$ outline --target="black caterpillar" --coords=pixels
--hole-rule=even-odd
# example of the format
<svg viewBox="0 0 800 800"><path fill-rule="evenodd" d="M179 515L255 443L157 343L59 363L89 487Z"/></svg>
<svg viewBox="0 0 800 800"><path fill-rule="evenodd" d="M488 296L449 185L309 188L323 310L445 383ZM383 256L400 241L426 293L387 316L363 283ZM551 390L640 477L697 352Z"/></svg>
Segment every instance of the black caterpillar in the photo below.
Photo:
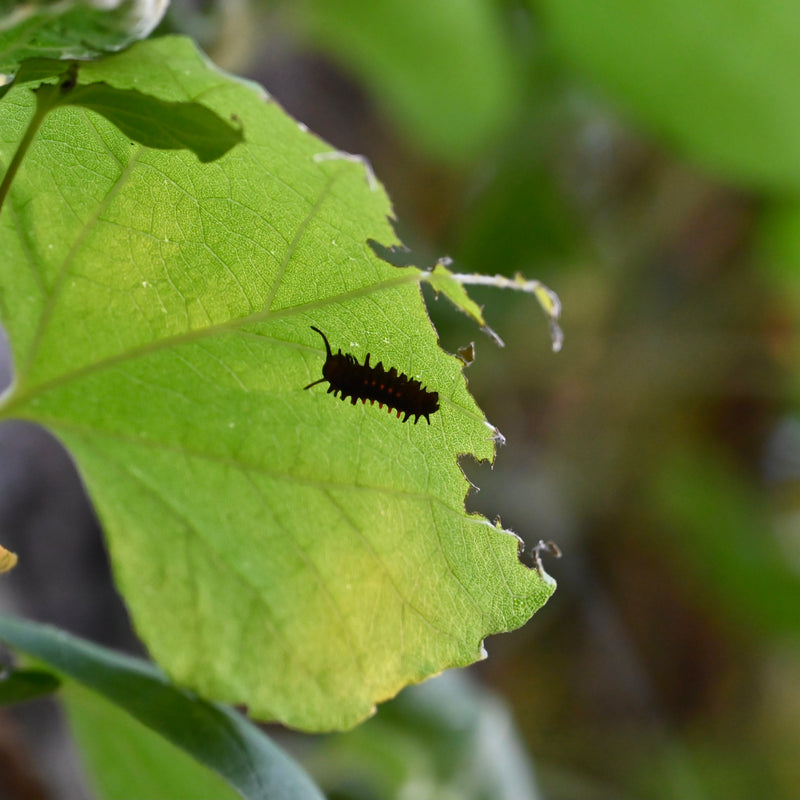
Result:
<svg viewBox="0 0 800 800"><path fill-rule="evenodd" d="M352 354L343 354L340 348L334 356L325 334L314 326L310 327L322 336L327 350L327 357L323 367L323 377L304 387L305 390L326 380L329 384L328 393L341 394L341 400L351 397L351 404L355 405L359 399L363 401L378 402L380 408L386 405L389 413L396 409L398 418L404 413L403 422L413 415L415 425L422 415L430 425L429 415L439 410L438 392L428 392L418 380L413 380L393 367L386 372L381 362L374 366L369 365L370 353L362 366Z"/></svg>

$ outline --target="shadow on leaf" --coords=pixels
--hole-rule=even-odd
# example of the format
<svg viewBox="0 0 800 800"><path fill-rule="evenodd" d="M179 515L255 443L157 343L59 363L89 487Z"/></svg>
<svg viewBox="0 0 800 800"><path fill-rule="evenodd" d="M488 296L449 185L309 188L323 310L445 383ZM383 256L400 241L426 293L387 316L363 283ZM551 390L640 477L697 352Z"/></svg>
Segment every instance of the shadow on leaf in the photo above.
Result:
<svg viewBox="0 0 800 800"><path fill-rule="evenodd" d="M219 158L244 139L241 129L227 122L205 106L195 102L176 102L166 101L133 89L119 89L102 82L78 86L64 96L63 104L76 105L99 113L115 125L127 136L137 142L151 148L168 150L179 149L191 149L202 163L210 162Z"/></svg>

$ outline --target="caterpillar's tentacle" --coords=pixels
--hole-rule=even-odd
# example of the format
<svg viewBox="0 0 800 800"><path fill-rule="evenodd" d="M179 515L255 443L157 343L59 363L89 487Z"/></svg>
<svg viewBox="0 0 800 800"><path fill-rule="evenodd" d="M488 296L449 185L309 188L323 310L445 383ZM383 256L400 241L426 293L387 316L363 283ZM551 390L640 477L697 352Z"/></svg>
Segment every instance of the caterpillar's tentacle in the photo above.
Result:
<svg viewBox="0 0 800 800"><path fill-rule="evenodd" d="M332 354L330 346L326 336L321 330L316 327L312 325L310 328L320 334L324 341L326 347L328 358L332 357Z"/></svg>

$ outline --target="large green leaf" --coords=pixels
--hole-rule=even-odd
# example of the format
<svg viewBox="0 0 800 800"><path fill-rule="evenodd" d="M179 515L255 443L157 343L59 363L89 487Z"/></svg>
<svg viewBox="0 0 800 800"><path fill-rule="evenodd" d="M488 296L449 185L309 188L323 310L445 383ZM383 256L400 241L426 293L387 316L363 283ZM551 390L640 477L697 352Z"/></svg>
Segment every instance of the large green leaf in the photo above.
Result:
<svg viewBox="0 0 800 800"><path fill-rule="evenodd" d="M118 800L149 797L227 797L226 786L196 762L218 773L245 798L264 800L321 800L321 794L297 764L273 744L258 728L233 710L207 702L170 684L158 669L143 661L108 650L51 627L0 615L0 640L44 663L82 686L68 685L68 709L87 753L103 796ZM193 762L169 743L193 756ZM149 760L172 762L151 765ZM195 793L204 783L205 791ZM137 775L140 770L150 774Z"/></svg>
<svg viewBox="0 0 800 800"><path fill-rule="evenodd" d="M519 563L516 537L463 509L467 484L456 459L465 452L484 459L493 457L493 430L467 391L459 360L441 351L419 294L420 270L395 267L377 257L367 240L396 245L384 191L371 188L360 164L315 156L330 150L258 91L207 66L188 40L171 38L140 43L126 52L79 68L78 88L97 82L171 103L200 103L225 121L235 115L246 140L207 165L191 151L146 149L93 111L64 104L48 115L23 159L0 217L0 311L12 345L16 374L0 415L38 421L57 435L72 452L106 530L115 573L138 629L154 656L173 677L212 698L247 704L253 714L310 730L352 726L406 684L482 657L484 636L522 625L553 591L553 582ZM403 424L377 407L344 405L320 387L302 388L320 377L325 352L312 324L325 331L333 347L397 367L439 393L441 407L428 424ZM7 93L0 123L0 159L7 165L34 111L33 93L22 82Z"/></svg>
<svg viewBox="0 0 800 800"><path fill-rule="evenodd" d="M559 49L569 60L588 72L638 118L691 157L729 177L761 188L796 193L800 187L800 161L796 144L800 138L800 74L796 68L800 49L800 13L794 0L742 1L717 0L664 2L657 0L599 3L588 0L537 0Z"/></svg>

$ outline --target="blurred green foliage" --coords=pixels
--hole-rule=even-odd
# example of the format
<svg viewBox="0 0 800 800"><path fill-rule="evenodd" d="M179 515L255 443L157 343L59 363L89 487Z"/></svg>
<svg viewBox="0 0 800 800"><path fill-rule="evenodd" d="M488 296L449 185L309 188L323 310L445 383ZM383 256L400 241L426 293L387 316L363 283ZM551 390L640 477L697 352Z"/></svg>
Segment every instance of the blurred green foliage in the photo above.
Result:
<svg viewBox="0 0 800 800"><path fill-rule="evenodd" d="M797 145L800 134L800 107L797 102L798 86L797 57L800 50L800 18L797 5L789 0L741 0L735 4L722 0L662 2L654 1L596 3L589 0L539 0L530 4L541 11L547 30L563 60L608 92L610 97L680 153L735 180L770 191L796 194L800 186L800 156Z"/></svg>
<svg viewBox="0 0 800 800"><path fill-rule="evenodd" d="M445 162L463 162L473 159L490 144L494 143L511 117L518 100L518 82L511 54L505 46L500 8L484 0L441 0L431 3L410 3L403 0L387 0L377 3L314 0L299 3L292 9L298 31L318 47L331 53L364 84L401 130L407 132L434 157Z"/></svg>

